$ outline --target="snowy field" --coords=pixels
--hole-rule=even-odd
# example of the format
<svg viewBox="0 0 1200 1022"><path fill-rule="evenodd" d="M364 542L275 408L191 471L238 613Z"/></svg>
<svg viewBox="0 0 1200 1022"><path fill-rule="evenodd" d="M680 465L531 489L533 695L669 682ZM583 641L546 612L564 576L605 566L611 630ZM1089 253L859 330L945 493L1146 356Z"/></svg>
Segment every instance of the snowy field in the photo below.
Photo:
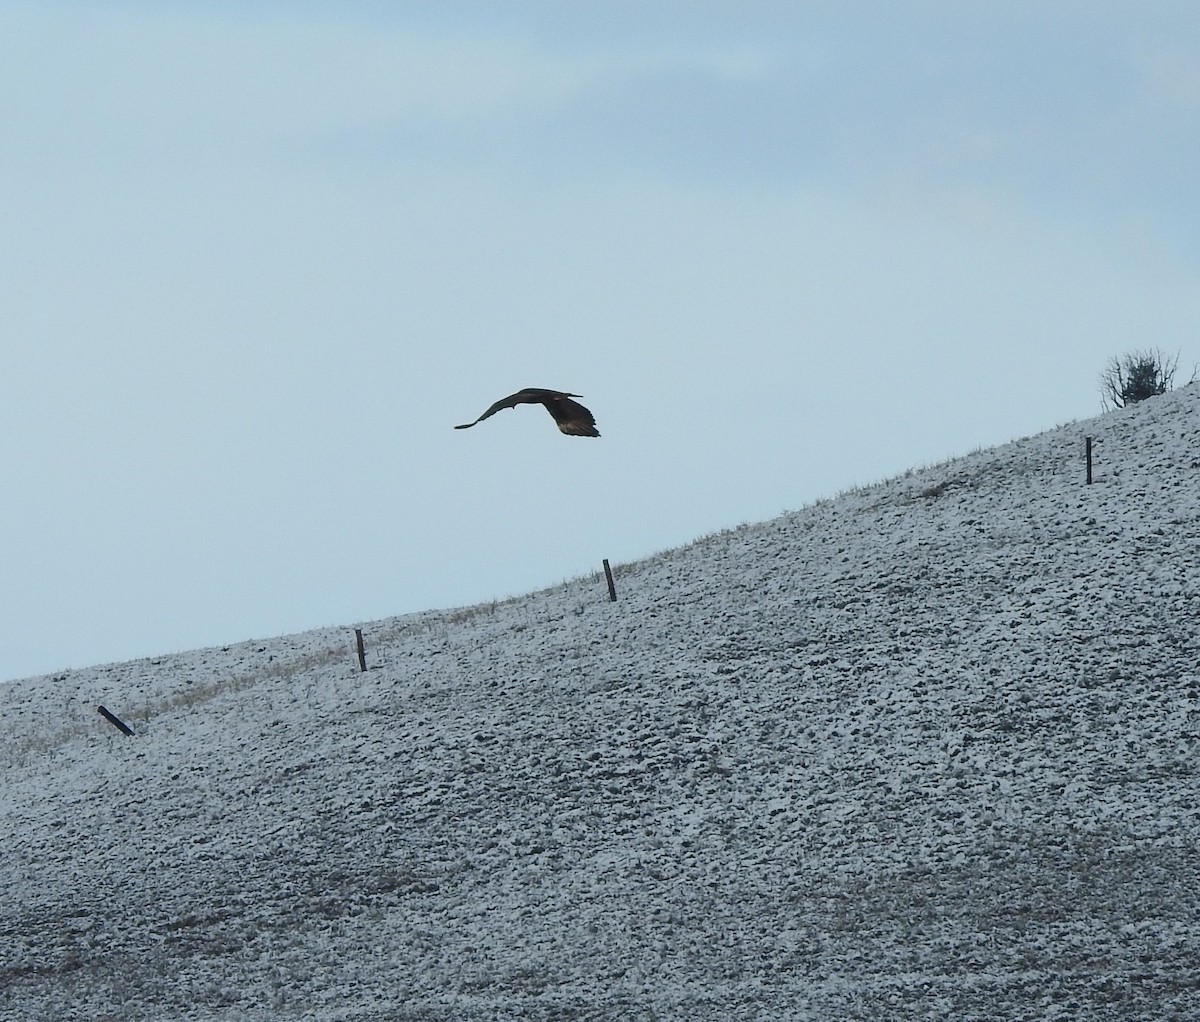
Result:
<svg viewBox="0 0 1200 1022"><path fill-rule="evenodd" d="M358 672L352 626L1 685L0 1018L17 1020L481 1020L1200 1019L1200 385L1137 406L962 458L617 569L618 603L597 576L496 605L364 624L369 671ZM1084 485L1084 435L1096 437L1096 484ZM102 703L135 728L127 738L96 713Z"/></svg>

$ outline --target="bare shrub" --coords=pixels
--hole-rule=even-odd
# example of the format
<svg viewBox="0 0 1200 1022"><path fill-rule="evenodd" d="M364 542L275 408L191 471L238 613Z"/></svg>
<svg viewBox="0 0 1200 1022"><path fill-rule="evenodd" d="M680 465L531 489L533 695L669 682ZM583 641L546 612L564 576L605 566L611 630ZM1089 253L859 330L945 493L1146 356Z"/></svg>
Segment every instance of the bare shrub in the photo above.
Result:
<svg viewBox="0 0 1200 1022"><path fill-rule="evenodd" d="M1105 408L1120 408L1163 393L1171 389L1178 366L1179 355L1167 356L1159 349L1142 349L1111 358L1100 378L1102 398Z"/></svg>

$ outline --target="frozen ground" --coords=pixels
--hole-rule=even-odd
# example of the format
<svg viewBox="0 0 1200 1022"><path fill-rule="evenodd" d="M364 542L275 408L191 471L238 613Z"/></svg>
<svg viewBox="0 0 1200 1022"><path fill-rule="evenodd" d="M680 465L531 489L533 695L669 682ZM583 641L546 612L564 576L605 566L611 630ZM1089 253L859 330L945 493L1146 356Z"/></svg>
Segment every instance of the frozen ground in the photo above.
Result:
<svg viewBox="0 0 1200 1022"><path fill-rule="evenodd" d="M0 1017L7 1020L431 1020L1200 1019L1200 385L1134 407L956 460L618 569L619 603L595 577L494 606L366 624L369 672L357 672L351 627L0 685L3 856L0 862ZM1097 483L1083 485L1083 437L1097 437ZM127 739L95 712L103 702L138 732Z"/></svg>

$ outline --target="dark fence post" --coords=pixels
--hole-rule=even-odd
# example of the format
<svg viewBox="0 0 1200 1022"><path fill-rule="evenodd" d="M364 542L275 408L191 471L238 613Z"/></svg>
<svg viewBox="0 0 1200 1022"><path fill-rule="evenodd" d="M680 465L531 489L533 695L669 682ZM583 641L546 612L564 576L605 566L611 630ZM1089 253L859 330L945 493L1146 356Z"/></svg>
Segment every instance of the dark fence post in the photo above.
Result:
<svg viewBox="0 0 1200 1022"><path fill-rule="evenodd" d="M1086 472L1086 481L1089 486L1093 483L1093 438L1089 436L1085 438Z"/></svg>
<svg viewBox="0 0 1200 1022"><path fill-rule="evenodd" d="M102 705L98 705L98 710L105 718L125 734L131 736L134 734L133 730L129 727L121 720Z"/></svg>
<svg viewBox="0 0 1200 1022"><path fill-rule="evenodd" d="M360 672L366 672L367 669L365 657L365 649L362 628L355 628L356 640L356 648L358 661L360 668Z"/></svg>
<svg viewBox="0 0 1200 1022"><path fill-rule="evenodd" d="M609 561L606 557L603 561L603 566L606 577L610 601L616 603L617 597L614 580Z"/></svg>

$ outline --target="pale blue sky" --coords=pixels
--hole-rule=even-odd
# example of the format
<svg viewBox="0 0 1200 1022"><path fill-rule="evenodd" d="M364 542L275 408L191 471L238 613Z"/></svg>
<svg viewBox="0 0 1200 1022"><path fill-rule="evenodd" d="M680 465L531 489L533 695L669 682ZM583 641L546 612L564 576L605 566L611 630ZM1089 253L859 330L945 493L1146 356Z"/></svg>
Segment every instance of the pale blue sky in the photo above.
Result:
<svg viewBox="0 0 1200 1022"><path fill-rule="evenodd" d="M1098 374L1109 356L1145 345L1178 352L1190 373L1200 312L1200 9L1192 3L691 3L0 3L0 346L0 462L4 466L0 679L511 595L639 556L929 462L1099 412ZM524 385L575 390L598 417L601 440L562 437L539 407L505 412L465 433L450 428Z"/></svg>

